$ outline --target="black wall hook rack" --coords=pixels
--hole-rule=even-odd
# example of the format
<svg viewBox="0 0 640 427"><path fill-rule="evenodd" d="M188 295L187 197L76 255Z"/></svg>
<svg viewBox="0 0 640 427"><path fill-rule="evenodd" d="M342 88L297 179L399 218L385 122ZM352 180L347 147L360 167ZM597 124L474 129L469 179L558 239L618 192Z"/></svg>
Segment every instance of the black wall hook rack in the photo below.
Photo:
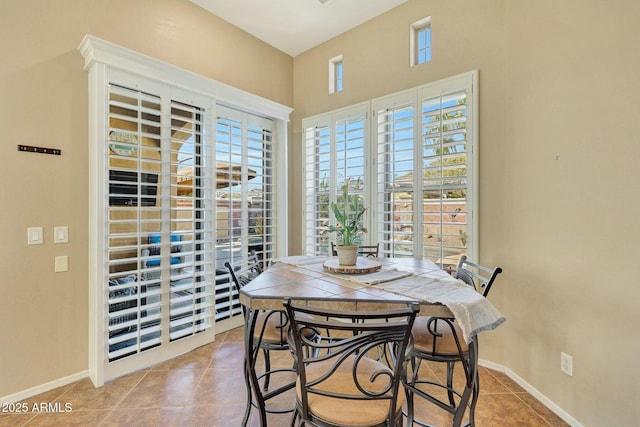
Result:
<svg viewBox="0 0 640 427"><path fill-rule="evenodd" d="M30 152L47 154L56 155L61 155L61 149L40 147L23 145L18 145L18 151Z"/></svg>

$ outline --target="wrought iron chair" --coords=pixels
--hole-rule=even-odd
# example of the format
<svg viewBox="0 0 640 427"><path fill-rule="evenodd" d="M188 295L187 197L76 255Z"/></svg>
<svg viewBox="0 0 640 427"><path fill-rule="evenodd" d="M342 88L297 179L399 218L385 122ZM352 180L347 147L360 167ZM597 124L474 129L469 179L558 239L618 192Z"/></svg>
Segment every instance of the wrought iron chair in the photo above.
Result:
<svg viewBox="0 0 640 427"><path fill-rule="evenodd" d="M375 257L377 258L379 254L379 243L375 245L362 245L358 247L358 255L360 256L371 257Z"/></svg>
<svg viewBox="0 0 640 427"><path fill-rule="evenodd" d="M242 309L245 320L245 327L248 331L245 338L250 340L245 356L245 379L247 387L247 406L242 425L247 425L252 406L258 408L261 415L263 424L266 425L266 413L280 413L291 412L293 409L276 410L267 408L266 403L269 399L293 387L293 383L282 386L277 389L268 392L271 375L278 372L294 372L294 368L286 369L271 369L270 351L288 350L287 333L289 322L285 311L261 311L257 312L250 310L243 305ZM239 293L243 286L250 282L254 278L262 272L257 255L252 250L246 269L242 270L233 267L229 262L225 262L225 266L229 271L236 293ZM265 370L260 374L255 373L259 350L263 350ZM252 396L252 389L255 395L255 401Z"/></svg>
<svg viewBox="0 0 640 427"><path fill-rule="evenodd" d="M425 422L414 419L414 398L418 396L435 404L453 415L453 427L460 426L467 409L469 409L469 421L466 426L475 426L474 414L479 392L479 378L477 369L478 339L476 335L469 344L462 337L462 333L454 319L449 318L425 317L417 318L413 326L414 348L411 357L412 374L407 378L405 385L407 392L407 426L417 425L428 426ZM496 278L503 270L499 267L491 269L469 261L464 254L460 259L453 276L471 286L484 296L487 296ZM420 365L423 360L446 363L446 384L419 378ZM463 368L465 376L464 388L456 391L453 384L454 365L459 362ZM446 390L448 402L426 391L429 386Z"/></svg>
<svg viewBox="0 0 640 427"><path fill-rule="evenodd" d="M258 275L262 273L263 269L260 265L260 261L256 252L251 250L248 257L248 268L249 278L252 279Z"/></svg>
<svg viewBox="0 0 640 427"><path fill-rule="evenodd" d="M402 388L402 379L406 374L407 361L411 350L411 328L420 306L416 305L393 310L359 311L331 310L296 304L287 299L285 305L291 324L289 331L290 346L297 369L296 392L296 407L291 423L292 427L296 425L331 427L342 426L401 426L403 422L402 406L405 398ZM396 351L393 363L383 363L370 356L376 355L379 347L385 348L391 343ZM328 330L343 337L338 340L323 340L318 338Z"/></svg>

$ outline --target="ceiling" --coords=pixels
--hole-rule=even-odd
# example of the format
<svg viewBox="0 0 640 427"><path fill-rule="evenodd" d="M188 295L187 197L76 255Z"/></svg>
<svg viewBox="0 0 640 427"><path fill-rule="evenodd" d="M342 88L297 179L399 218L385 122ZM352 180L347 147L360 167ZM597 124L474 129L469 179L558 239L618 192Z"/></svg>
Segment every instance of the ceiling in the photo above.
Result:
<svg viewBox="0 0 640 427"><path fill-rule="evenodd" d="M407 0L235 0L189 0L192 2L291 56L295 56L367 21L407 1Z"/></svg>

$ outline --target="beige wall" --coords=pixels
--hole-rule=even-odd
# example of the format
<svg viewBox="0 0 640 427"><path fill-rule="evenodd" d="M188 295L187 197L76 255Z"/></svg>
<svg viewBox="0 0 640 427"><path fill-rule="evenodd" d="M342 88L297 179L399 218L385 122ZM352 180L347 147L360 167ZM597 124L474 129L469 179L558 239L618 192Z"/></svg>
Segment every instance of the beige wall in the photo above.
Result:
<svg viewBox="0 0 640 427"><path fill-rule="evenodd" d="M507 159L505 197L501 204L505 212L504 266L507 274L501 302L511 321L499 335L505 344L504 363L587 426L628 426L640 424L640 394L638 390L640 339L638 335L640 288L635 281L640 254L637 243L640 238L638 184L640 180L640 142L637 129L640 116L640 48L639 39L640 3L634 0L594 1L507 2L508 67L505 82L508 92L504 147ZM558 372L560 350L574 356L574 376L570 378Z"/></svg>
<svg viewBox="0 0 640 427"><path fill-rule="evenodd" d="M87 145L88 125L87 74L83 69L83 58L76 48L87 33L283 104L293 105L292 58L217 18L185 0L25 0L21 1L0 1L0 180L0 232L4 241L0 249L0 397L5 396L85 371L87 367L87 332L88 170ZM60 148L61 156L17 152L17 144ZM26 229L31 226L44 226L44 245L26 246ZM53 244L53 226L69 225L69 244ZM69 256L69 272L54 273L54 258L57 254Z"/></svg>
<svg viewBox="0 0 640 427"><path fill-rule="evenodd" d="M636 241L640 237L638 187L640 180L640 145L637 129L640 112L640 46L637 25L640 20L640 4L635 0L595 1L567 0L448 0L413 0L294 59L294 110L292 156L292 177L301 174L300 122L302 118L478 68L480 80L480 261L505 268L490 297L509 320L496 331L482 334L480 358L504 365L585 426L631 426L640 423L639 365L636 361L640 346L636 325L640 323L640 287L635 282L635 265L640 259ZM408 24L430 14L432 21L434 47L432 63L409 69ZM327 61L338 54L343 54L345 92L328 95ZM302 228L300 204L301 182L293 182L296 210L290 217L298 229ZM574 373L571 378L560 372L561 351L573 355ZM292 233L291 251L301 251L298 233Z"/></svg>
<svg viewBox="0 0 640 427"><path fill-rule="evenodd" d="M295 106L290 156L292 236L300 231L300 120L304 117L478 68L480 77L481 261L505 268L491 298L509 320L502 328L482 335L481 358L506 366L586 426L637 426L640 416L637 361L640 288L634 281L640 211L638 196L640 146L637 135L640 58L637 27L640 12L637 0L535 0L414 0L292 60L183 0L27 0L0 2L0 181L0 227L5 243L0 250L0 397L86 370L87 366L87 83L77 46L86 32L284 104ZM434 58L431 64L408 69L408 24L429 14L433 18ZM345 93L327 96L327 61L339 53L345 57ZM62 148L62 157L18 152L17 143ZM26 246L26 227L44 226L45 245ZM54 246L51 234L55 225L70 226L70 244ZM569 378L558 370L561 350L574 356L574 376ZM69 255L70 272L53 274L54 255ZM301 250L299 238L291 237L292 254Z"/></svg>

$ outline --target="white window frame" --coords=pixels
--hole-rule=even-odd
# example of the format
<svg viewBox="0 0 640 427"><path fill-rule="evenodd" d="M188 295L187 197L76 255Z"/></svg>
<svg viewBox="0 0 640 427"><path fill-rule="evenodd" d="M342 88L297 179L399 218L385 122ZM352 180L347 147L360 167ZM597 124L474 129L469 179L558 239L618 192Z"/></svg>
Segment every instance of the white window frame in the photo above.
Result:
<svg viewBox="0 0 640 427"><path fill-rule="evenodd" d="M467 204L466 221L467 227L466 252L470 259L478 259L478 187L478 71L474 70L469 72L386 96L377 98L360 105L366 105L371 114L367 116L369 130L365 142L365 176L364 203L369 208L365 218L368 231L364 241L378 243L384 230L379 230L380 217L380 194L378 173L377 110L410 103L413 107L414 121L413 141L414 146L415 170L422 170L422 120L421 116L423 100L438 94L444 95L456 91L463 91L467 93L466 153L467 161ZM303 146L302 161L304 166L305 186L303 190L303 208L305 223L302 239L303 253L316 256L319 252L314 242L317 231L311 228L316 226L313 214L315 191L312 187L315 178L313 167L314 148L306 134L315 126L328 126L331 130L335 125L336 121L333 117L357 107L352 106L302 120L302 142ZM421 200L414 200L414 235L422 235L423 221L418 221L422 216L423 204ZM414 243L413 251L414 257L421 258L423 254L422 241ZM422 191L422 182L418 174L414 173L414 187L416 192Z"/></svg>
<svg viewBox="0 0 640 427"><path fill-rule="evenodd" d="M323 207L327 213L319 211L317 197L326 197L326 203L336 202L341 190L342 183L347 179L353 181L358 180L358 186L362 186L362 193L364 200L368 199L367 191L370 186L365 164L368 157L366 142L368 138L369 127L367 118L370 104L366 102L326 114L319 115L307 118L302 120L303 136L303 147L307 150L317 150L318 130L323 130L324 150L328 150L329 157L320 162L324 166L319 166L318 158L305 156L304 173L305 189L321 182L326 186L322 192L307 193L304 198L303 215L306 227L315 229L315 233L305 233L306 237L303 249L306 254L325 255L330 254L329 243L336 242L337 236L327 234L326 229L329 224L335 225L335 220L328 210L328 205ZM355 134L349 134L349 123L358 123L363 122L362 128L356 126ZM353 167L352 162L358 158L362 158L362 173L355 173L359 168L359 164ZM363 147L355 146L347 147L349 141L356 144L363 140ZM368 243L368 235L363 237L363 244ZM336 147L341 144L340 150Z"/></svg>
<svg viewBox="0 0 640 427"><path fill-rule="evenodd" d="M342 54L334 57L329 60L329 66L328 70L329 76L329 94L337 93L338 92L342 92L344 88L343 81L344 73L343 58Z"/></svg>
<svg viewBox="0 0 640 427"><path fill-rule="evenodd" d="M287 125L292 109L274 102L146 56L86 34L78 48L85 60L84 69L88 72L89 142L89 251L88 255L89 287L89 343L88 356L89 376L95 386L101 386L107 380L143 367L123 363L107 372L105 358L107 346L104 329L105 310L104 279L107 275L104 244L107 235L106 222L104 171L105 165L104 151L106 122L105 88L109 81L109 76L118 73L130 76L135 80L136 76L181 90L189 91L212 100L213 104L223 104L274 119L276 123L274 138L274 160L278 173L274 180L274 208L277 212L275 223L276 230L287 230ZM273 256L282 256L288 254L287 233L275 233ZM147 364L157 363L175 355L160 351L154 351ZM180 353L193 347L190 342L183 349L175 345L173 353ZM212 109L215 115L215 105Z"/></svg>
<svg viewBox="0 0 640 427"><path fill-rule="evenodd" d="M413 217L413 225L409 232L413 236L408 242L407 251L417 258L426 258L446 264L451 264L457 258L452 254L447 254L457 245L464 246L466 255L473 259L477 259L478 242L477 236L478 224L478 168L477 143L478 139L477 124L477 71L473 71L405 91L372 100L372 126L378 126L378 112L387 109L394 109L399 106L412 108L413 114L413 182L407 184L414 195L413 204L409 212ZM427 244L414 236L425 236L426 232L425 225L428 212L425 211L426 202L420 195L425 191L423 174L416 171L424 171L424 143L422 110L425 101L440 97L448 97L455 93L465 93L466 101L464 105L466 112L464 132L465 140L466 196L464 201L442 198L440 201L439 238L443 238L434 246L439 247L439 255L433 258L424 253ZM389 237L384 228L386 212L382 195L386 193L384 179L384 165L373 158L377 175L371 180L379 185L375 197L376 209L375 222L370 225L370 232L374 234L379 242L387 242ZM452 235L450 230L459 226L448 212L449 206L461 206L461 202L467 210L457 219L464 218L464 223L460 224L466 231L463 245L457 234ZM444 195L450 188L449 179L443 178L440 190ZM443 150L453 142L445 142L450 132L446 130L440 138L444 146L439 146ZM382 248L381 253L392 256L402 256L402 250L398 254L394 253L398 245L393 245L391 252ZM378 140L379 154L384 154L382 144ZM450 119L443 119L441 127L446 127ZM404 225L405 218L400 218L400 226ZM376 137L375 130L372 129L372 139ZM402 175L408 176L406 166ZM454 153L443 157L455 157ZM461 250L457 247L453 252ZM441 111L448 111L448 107Z"/></svg>
<svg viewBox="0 0 640 427"><path fill-rule="evenodd" d="M432 57L432 43L425 48L430 52L429 58L422 62L420 62L419 54L418 50L420 45L419 42L419 37L421 32L426 30L431 32L431 36L433 36L431 25L431 18L430 16L414 22L410 26L410 66L420 65L431 61Z"/></svg>

